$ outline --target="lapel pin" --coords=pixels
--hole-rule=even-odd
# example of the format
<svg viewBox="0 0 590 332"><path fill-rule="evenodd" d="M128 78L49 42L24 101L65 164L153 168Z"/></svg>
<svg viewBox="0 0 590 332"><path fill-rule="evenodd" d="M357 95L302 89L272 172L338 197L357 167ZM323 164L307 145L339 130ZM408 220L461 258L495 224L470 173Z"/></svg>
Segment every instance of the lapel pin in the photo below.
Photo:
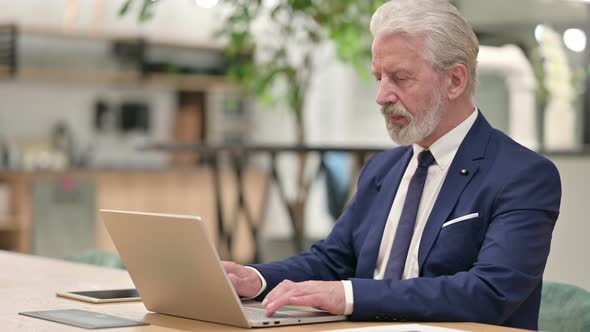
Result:
<svg viewBox="0 0 590 332"><path fill-rule="evenodd" d="M469 175L469 170L465 169L461 169L460 172L461 175L465 176Z"/></svg>

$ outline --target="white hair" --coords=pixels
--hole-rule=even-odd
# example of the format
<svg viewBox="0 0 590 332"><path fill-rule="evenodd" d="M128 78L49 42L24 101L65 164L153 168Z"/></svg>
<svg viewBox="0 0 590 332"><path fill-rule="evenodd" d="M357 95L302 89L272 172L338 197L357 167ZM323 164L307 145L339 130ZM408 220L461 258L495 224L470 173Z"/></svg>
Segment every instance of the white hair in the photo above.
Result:
<svg viewBox="0 0 590 332"><path fill-rule="evenodd" d="M448 71L457 64L464 64L468 70L467 92L473 96L477 83L476 72L479 43L472 28L453 5L447 0L391 0L382 5L374 14L371 20L370 29L375 38L379 35L400 33L418 37L425 36L427 45L425 59L431 63L434 69L440 72Z"/></svg>

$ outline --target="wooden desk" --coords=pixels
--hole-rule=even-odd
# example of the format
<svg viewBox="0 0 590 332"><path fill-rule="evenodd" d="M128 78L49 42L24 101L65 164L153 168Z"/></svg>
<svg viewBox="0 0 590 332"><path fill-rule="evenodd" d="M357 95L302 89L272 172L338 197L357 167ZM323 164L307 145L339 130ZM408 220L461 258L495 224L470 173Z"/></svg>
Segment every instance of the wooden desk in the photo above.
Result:
<svg viewBox="0 0 590 332"><path fill-rule="evenodd" d="M82 290L133 287L133 285L126 271L103 268L66 262L4 251L0 251L0 327L2 331L86 331L82 329L19 315L18 312L29 311L63 309L79 309L99 312L136 320L149 321L150 326L105 330L100 331L117 331L121 332L140 331L166 332L179 331L246 331L245 329L151 313L146 310L141 302L97 305L56 297L55 292L59 290ZM255 331L312 331L382 325L387 325L382 323L365 323L340 322L271 328L257 329ZM469 331L494 332L524 331L515 329L472 323L437 323L432 325L454 328Z"/></svg>

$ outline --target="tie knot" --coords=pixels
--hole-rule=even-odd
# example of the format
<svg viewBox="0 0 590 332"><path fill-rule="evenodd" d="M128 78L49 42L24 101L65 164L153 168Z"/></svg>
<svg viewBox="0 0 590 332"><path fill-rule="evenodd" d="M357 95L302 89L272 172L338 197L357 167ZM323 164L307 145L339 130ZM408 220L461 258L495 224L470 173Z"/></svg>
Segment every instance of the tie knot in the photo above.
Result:
<svg viewBox="0 0 590 332"><path fill-rule="evenodd" d="M427 168L432 165L435 159L434 158L432 154L429 150L423 150L418 156L418 166L420 167Z"/></svg>

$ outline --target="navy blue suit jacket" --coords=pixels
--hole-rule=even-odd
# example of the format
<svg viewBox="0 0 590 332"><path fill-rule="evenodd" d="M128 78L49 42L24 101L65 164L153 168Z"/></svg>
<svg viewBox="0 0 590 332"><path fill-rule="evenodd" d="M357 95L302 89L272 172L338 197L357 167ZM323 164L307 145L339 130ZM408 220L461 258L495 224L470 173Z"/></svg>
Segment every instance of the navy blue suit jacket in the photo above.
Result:
<svg viewBox="0 0 590 332"><path fill-rule="evenodd" d="M385 224L402 176L413 153L412 147L400 147L375 155L365 166L359 178L357 192L327 238L314 244L310 250L280 262L254 265L266 279L268 285L260 300L283 279L295 281L316 280L352 280L354 298L353 320L418 321L463 321L487 323L537 330L543 273L549 252L552 233L559 212L561 189L559 173L550 161L518 144L501 132L492 128L480 112L476 121L462 143L452 163L424 230L419 249L420 277L406 280L374 280L373 276ZM442 227L444 222L476 212L479 217ZM469 174L462 174L461 169L467 169Z"/></svg>

